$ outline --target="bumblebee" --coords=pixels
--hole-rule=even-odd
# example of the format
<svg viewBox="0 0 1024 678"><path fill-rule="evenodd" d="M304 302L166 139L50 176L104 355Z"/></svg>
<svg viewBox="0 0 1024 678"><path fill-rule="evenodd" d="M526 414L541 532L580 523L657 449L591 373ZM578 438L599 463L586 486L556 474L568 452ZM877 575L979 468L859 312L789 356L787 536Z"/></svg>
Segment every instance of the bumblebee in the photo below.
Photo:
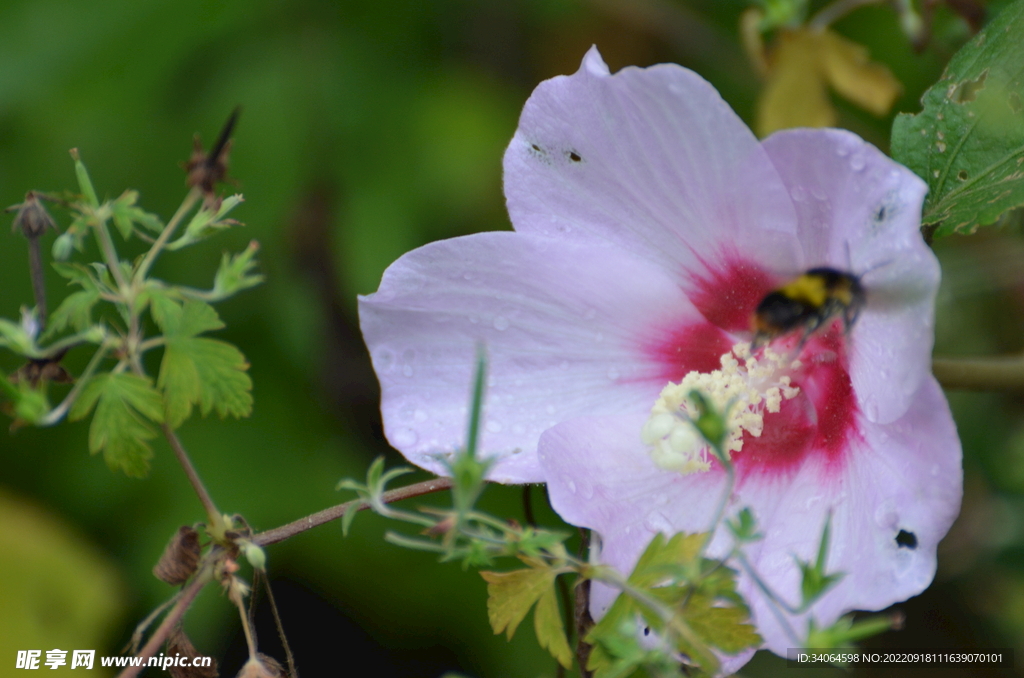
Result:
<svg viewBox="0 0 1024 678"><path fill-rule="evenodd" d="M841 318L846 332L853 326L866 301L866 293L859 276L827 267L810 269L790 282L766 295L755 309L752 323L754 332L752 345L755 349L768 343L778 337L801 329L802 333L798 348L802 346L815 331L828 325L833 319Z"/></svg>

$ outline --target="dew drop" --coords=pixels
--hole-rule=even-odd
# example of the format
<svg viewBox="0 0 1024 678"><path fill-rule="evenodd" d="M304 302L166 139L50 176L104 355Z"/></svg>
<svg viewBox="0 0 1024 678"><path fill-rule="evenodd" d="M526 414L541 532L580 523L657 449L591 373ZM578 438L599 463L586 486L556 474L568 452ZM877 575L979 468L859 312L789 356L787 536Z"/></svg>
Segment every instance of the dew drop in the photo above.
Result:
<svg viewBox="0 0 1024 678"><path fill-rule="evenodd" d="M588 481L581 479L578 487L580 495L585 499L589 499L593 498L594 494L594 488L592 484Z"/></svg>
<svg viewBox="0 0 1024 678"><path fill-rule="evenodd" d="M509 326L509 320L503 316L498 316L494 318L493 324L494 328L499 331L505 331Z"/></svg>
<svg viewBox="0 0 1024 678"><path fill-rule="evenodd" d="M394 367L394 353L388 349L382 349L376 353L375 366L379 372L388 372Z"/></svg>
<svg viewBox="0 0 1024 678"><path fill-rule="evenodd" d="M395 446L399 448L406 447L410 447L416 444L418 440L418 436L414 430L405 428L406 429L401 429L394 434L393 439Z"/></svg>
<svg viewBox="0 0 1024 678"><path fill-rule="evenodd" d="M567 480L567 486L570 491L573 495L577 493L577 488L575 483L571 478Z"/></svg>
<svg viewBox="0 0 1024 678"><path fill-rule="evenodd" d="M671 523L665 515L659 511L655 511L646 517L644 521L644 527L648 530L654 533L663 533L670 536L676 532Z"/></svg>
<svg viewBox="0 0 1024 678"><path fill-rule="evenodd" d="M946 149L946 145L944 142L940 141L935 143L938 150L940 153L944 153Z"/></svg>
<svg viewBox="0 0 1024 678"><path fill-rule="evenodd" d="M804 202L806 199L806 192L804 188L800 186L794 186L790 191L792 200L796 202Z"/></svg>
<svg viewBox="0 0 1024 678"><path fill-rule="evenodd" d="M862 153L856 153L851 157L850 161L850 165L852 169L856 172L860 172L865 168L866 162L864 157Z"/></svg>
<svg viewBox="0 0 1024 678"><path fill-rule="evenodd" d="M470 281L474 279L474 275L470 272L464 272L463 277L466 281Z"/></svg>
<svg viewBox="0 0 1024 678"><path fill-rule="evenodd" d="M470 315L469 317L468 315L469 322L472 324L476 324L479 322L479 318L475 315Z"/></svg>
<svg viewBox="0 0 1024 678"><path fill-rule="evenodd" d="M849 155L849 148L845 146L839 146L836 150L837 155L840 157L845 157Z"/></svg>

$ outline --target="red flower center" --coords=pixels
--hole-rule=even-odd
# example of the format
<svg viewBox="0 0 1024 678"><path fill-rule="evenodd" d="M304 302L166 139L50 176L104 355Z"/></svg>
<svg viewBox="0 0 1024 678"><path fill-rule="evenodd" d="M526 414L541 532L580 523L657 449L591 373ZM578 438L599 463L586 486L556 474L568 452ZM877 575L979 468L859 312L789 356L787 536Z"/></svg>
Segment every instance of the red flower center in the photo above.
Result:
<svg viewBox="0 0 1024 678"><path fill-rule="evenodd" d="M820 329L807 340L799 355L800 365L790 373L792 384L801 390L796 397L783 401L779 412L765 413L761 436L744 435L742 449L733 455L740 481L749 476L785 476L794 472L813 455L823 460L828 471L837 472L842 469L845 453L858 435L856 400L849 374L846 348L848 339L838 319L828 327ZM643 351L658 368L652 378L661 388L666 382L678 383L691 371L707 373L720 368L720 360L737 342L749 340L752 316L759 302L781 282L755 264L735 257L726 257L724 264L708 268L707 276L690 276L688 296L703 316L703 321L681 323L660 329L644 344ZM798 334L773 342L777 350L783 351L796 346Z"/></svg>

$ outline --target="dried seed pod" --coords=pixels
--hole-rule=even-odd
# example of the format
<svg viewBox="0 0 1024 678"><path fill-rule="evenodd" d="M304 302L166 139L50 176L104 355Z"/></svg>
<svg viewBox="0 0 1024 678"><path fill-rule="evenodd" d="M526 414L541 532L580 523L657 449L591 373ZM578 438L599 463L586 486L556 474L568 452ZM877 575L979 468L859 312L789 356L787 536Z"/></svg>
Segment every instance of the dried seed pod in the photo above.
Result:
<svg viewBox="0 0 1024 678"><path fill-rule="evenodd" d="M181 526L167 545L158 563L154 566L153 573L159 579L173 585L180 585L189 579L196 571L201 551L198 532L190 526Z"/></svg>

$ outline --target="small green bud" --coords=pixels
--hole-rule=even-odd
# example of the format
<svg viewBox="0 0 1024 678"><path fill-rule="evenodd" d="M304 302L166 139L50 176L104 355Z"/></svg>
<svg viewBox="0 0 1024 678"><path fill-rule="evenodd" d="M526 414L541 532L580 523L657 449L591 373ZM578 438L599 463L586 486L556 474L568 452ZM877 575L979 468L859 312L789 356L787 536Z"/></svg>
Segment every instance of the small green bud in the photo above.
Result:
<svg viewBox="0 0 1024 678"><path fill-rule="evenodd" d="M246 542L243 547L243 552L246 558L252 567L257 570L265 570L266 562L266 555L264 550L259 546L251 542Z"/></svg>
<svg viewBox="0 0 1024 678"><path fill-rule="evenodd" d="M75 247L74 237L72 233L64 233L55 239L52 249L52 254L55 260L60 261L65 261L69 259Z"/></svg>

